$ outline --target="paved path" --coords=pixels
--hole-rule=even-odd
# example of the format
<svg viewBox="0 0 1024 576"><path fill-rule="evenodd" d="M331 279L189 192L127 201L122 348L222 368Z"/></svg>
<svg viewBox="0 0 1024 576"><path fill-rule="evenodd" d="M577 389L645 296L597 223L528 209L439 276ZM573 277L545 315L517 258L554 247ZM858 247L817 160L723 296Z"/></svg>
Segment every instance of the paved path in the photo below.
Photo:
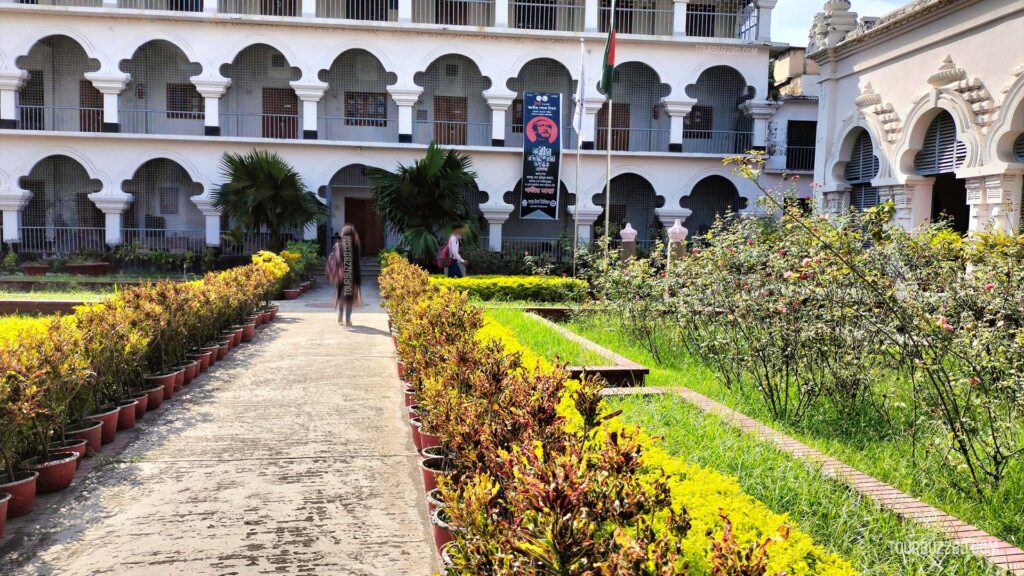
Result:
<svg viewBox="0 0 1024 576"><path fill-rule="evenodd" d="M116 458L93 457L89 474L80 474L71 489L44 499L44 509L11 523L0 547L0 574L114 575L237 575L262 574L367 575L426 575L436 568L417 472L417 457L410 441L385 318L373 293L353 319L363 326L350 330L338 326L329 305L329 291L321 288L295 301L283 303L277 321L189 387L168 406L147 415L135 430L120 433L114 447L123 449Z"/></svg>

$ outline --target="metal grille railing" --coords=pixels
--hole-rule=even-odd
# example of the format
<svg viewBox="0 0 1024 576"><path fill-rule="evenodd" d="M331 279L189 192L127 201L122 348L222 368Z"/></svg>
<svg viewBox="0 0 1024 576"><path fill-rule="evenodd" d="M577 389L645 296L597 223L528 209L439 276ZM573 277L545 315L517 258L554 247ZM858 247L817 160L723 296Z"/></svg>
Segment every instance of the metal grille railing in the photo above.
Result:
<svg viewBox="0 0 1024 576"><path fill-rule="evenodd" d="M205 229L189 230L170 230L143 228L126 228L121 231L124 244L133 244L142 249L151 251L180 252L190 251L194 253L201 253L206 246L205 239Z"/></svg>
<svg viewBox="0 0 1024 576"><path fill-rule="evenodd" d="M127 9L156 10L182 12L202 12L204 8L203 5L203 0L118 0L118 7Z"/></svg>
<svg viewBox="0 0 1024 576"><path fill-rule="evenodd" d="M105 227L54 227L22 226L21 231L21 243L18 250L23 253L31 253L60 254L65 255L86 252L101 252L105 250Z"/></svg>
<svg viewBox="0 0 1024 576"><path fill-rule="evenodd" d="M671 88L666 84L661 83L659 75L648 65L640 62L627 62L616 67L611 122L611 149L623 151L667 151L670 138L671 122L661 99L669 94ZM597 138L596 145L598 149L609 149L609 129L608 106L607 101L598 112L596 119Z"/></svg>
<svg viewBox="0 0 1024 576"><path fill-rule="evenodd" d="M735 38L746 40L755 40L757 35L758 15L756 0L701 0L703 1L688 4L686 15L686 35L700 37Z"/></svg>
<svg viewBox="0 0 1024 576"><path fill-rule="evenodd" d="M720 65L709 68L701 73L696 82L686 87L686 94L698 101L684 119L683 140L683 150L687 152L721 154L735 154L749 151L753 143L752 132L753 120L741 112L739 106L753 96L753 89L749 87L741 74L732 67Z"/></svg>
<svg viewBox="0 0 1024 576"><path fill-rule="evenodd" d="M17 105L17 128L24 130L63 131L88 132L102 132L103 116L103 107L69 107Z"/></svg>
<svg viewBox="0 0 1024 576"><path fill-rule="evenodd" d="M269 248L271 244L272 236L271 232L248 232L243 234L240 242L227 241L226 239L222 239L222 253L228 255L241 255L252 254ZM288 241L297 240L302 238L302 232L290 232L284 234L285 240Z"/></svg>
<svg viewBox="0 0 1024 576"><path fill-rule="evenodd" d="M682 225L687 228L690 237L704 236L710 229L718 218L746 207L747 203L745 199L739 196L736 186L727 178L718 175L706 177L696 184L690 194L682 198L679 206L692 210L691 214Z"/></svg>
<svg viewBox="0 0 1024 576"><path fill-rule="evenodd" d="M204 134L205 100L189 79L201 72L201 66L190 62L182 50L171 42L164 40L155 40L146 43L137 49L130 59L122 62L120 69L131 77L124 91L118 96L119 118L122 132L134 133L200 135Z"/></svg>
<svg viewBox="0 0 1024 576"><path fill-rule="evenodd" d="M509 27L520 29L560 31L583 31L585 2L581 0L509 0Z"/></svg>
<svg viewBox="0 0 1024 576"><path fill-rule="evenodd" d="M298 69L293 69L280 51L264 44L256 44L243 49L231 64L221 71L233 82L221 100L220 109L221 133L225 136L257 138L294 139L301 136L301 110L298 98L289 82L299 77Z"/></svg>
<svg viewBox="0 0 1024 576"><path fill-rule="evenodd" d="M84 7L102 7L102 0L17 0L17 3L22 4L53 6Z"/></svg>
<svg viewBox="0 0 1024 576"><path fill-rule="evenodd" d="M230 137L265 138L278 139L299 139L299 115L244 113L220 113L222 135Z"/></svg>
<svg viewBox="0 0 1024 576"><path fill-rule="evenodd" d="M790 171L812 171L814 168L815 154L815 146L786 146L786 169Z"/></svg>
<svg viewBox="0 0 1024 576"><path fill-rule="evenodd" d="M74 159L59 155L45 158L36 164L27 176L20 179L19 186L31 192L32 196L22 212L22 227L29 230L28 242L39 251L62 252L74 251L77 246L95 247L96 243L86 242L92 237L88 232L74 233L68 231L83 229L103 229L106 217L87 196L102 189L102 184L97 180L91 179L86 170ZM100 235L98 246L102 249L103 239ZM37 230L51 230L44 233Z"/></svg>
<svg viewBox="0 0 1024 576"><path fill-rule="evenodd" d="M494 0L413 0L412 10L413 22L421 23L481 27L494 26Z"/></svg>
<svg viewBox="0 0 1024 576"><path fill-rule="evenodd" d="M491 142L491 123L480 123L445 121L416 121L414 128L413 142L426 144L432 141L439 145L458 146L489 146Z"/></svg>
<svg viewBox="0 0 1024 576"><path fill-rule="evenodd" d="M18 59L18 67L28 72L29 78L17 94L18 124L22 129L88 132L101 131L103 122L103 96L92 83L84 78L84 74L98 67L98 63L89 57L77 42L66 36L49 36L35 43L26 56Z"/></svg>
<svg viewBox="0 0 1024 576"><path fill-rule="evenodd" d="M218 13L253 15L280 16L300 16L301 0L218 0Z"/></svg>
<svg viewBox="0 0 1024 576"><path fill-rule="evenodd" d="M142 247L154 250L193 250L197 245L201 248L205 241L205 216L190 199L203 192L202 185L193 182L186 170L174 161L164 158L159 158L145 162L122 187L124 191L133 195L133 203L123 217L126 232L125 241L137 241Z"/></svg>
<svg viewBox="0 0 1024 576"><path fill-rule="evenodd" d="M617 151L649 152L668 151L671 133L670 128L612 128L611 133L612 150ZM597 130L597 137L596 148L600 150L607 150L608 140L608 129L600 126Z"/></svg>
<svg viewBox="0 0 1024 576"><path fill-rule="evenodd" d="M387 87L398 79L395 74L387 72L376 57L367 51L359 49L345 51L336 58L329 69L321 72L318 78L329 85L329 89L318 104L318 130L322 139L335 140L381 142L394 142L398 141L397 107L387 92Z"/></svg>
<svg viewBox="0 0 1024 576"><path fill-rule="evenodd" d="M370 142L398 142L398 128L397 121L393 119L365 118L353 117L336 117L318 117L318 130L319 138L324 140Z"/></svg>
<svg viewBox="0 0 1024 576"><path fill-rule="evenodd" d="M572 98L576 90L576 84L569 72L560 62L549 58L539 58L527 62L521 69L518 75L507 82L507 87L517 92L517 97L512 106L506 113L505 145L516 147L521 146L523 141L523 100L525 92L539 92L558 93L562 95L561 144L564 150L576 149L577 136L572 127L572 116L574 109Z"/></svg>
<svg viewBox="0 0 1024 576"><path fill-rule="evenodd" d="M572 257L571 243L567 250L560 237L532 237L506 238L502 237L502 251L515 253L525 256L539 256L546 255L554 261L559 262Z"/></svg>
<svg viewBox="0 0 1024 576"><path fill-rule="evenodd" d="M204 134L204 116L203 112L187 114L166 110L146 110L132 109L132 110L119 110L120 130L125 133L152 134L174 134L200 136Z"/></svg>
<svg viewBox="0 0 1024 576"><path fill-rule="evenodd" d="M616 33L624 34L655 35L672 35L673 4L672 0L616 0L614 17ZM611 6L613 0L600 0L599 27L601 32L608 32L612 15Z"/></svg>
<svg viewBox="0 0 1024 576"><path fill-rule="evenodd" d="M414 142L425 143L432 141L446 145L491 145L491 110L482 94L491 84L481 74L475 63L462 55L445 55L432 62L425 72L416 74L413 81L424 88L423 93L415 108Z"/></svg>
<svg viewBox="0 0 1024 576"><path fill-rule="evenodd" d="M347 19L369 21L398 21L398 11L397 2L390 0L316 0L316 16L324 18Z"/></svg>
<svg viewBox="0 0 1024 576"><path fill-rule="evenodd" d="M753 133L745 131L684 130L683 139L683 152L717 154L742 154L751 150L753 141Z"/></svg>

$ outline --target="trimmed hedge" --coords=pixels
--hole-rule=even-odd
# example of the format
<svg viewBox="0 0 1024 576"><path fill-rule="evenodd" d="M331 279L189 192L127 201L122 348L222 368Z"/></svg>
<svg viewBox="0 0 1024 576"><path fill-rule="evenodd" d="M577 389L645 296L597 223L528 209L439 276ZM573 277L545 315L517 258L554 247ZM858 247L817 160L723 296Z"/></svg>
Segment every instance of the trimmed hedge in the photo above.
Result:
<svg viewBox="0 0 1024 576"><path fill-rule="evenodd" d="M586 297L589 287L586 281L571 278L544 276L515 276L481 275L457 279L438 276L431 277L431 282L435 285L467 293L472 298L481 300L518 301L544 302L548 303L561 302L580 302Z"/></svg>

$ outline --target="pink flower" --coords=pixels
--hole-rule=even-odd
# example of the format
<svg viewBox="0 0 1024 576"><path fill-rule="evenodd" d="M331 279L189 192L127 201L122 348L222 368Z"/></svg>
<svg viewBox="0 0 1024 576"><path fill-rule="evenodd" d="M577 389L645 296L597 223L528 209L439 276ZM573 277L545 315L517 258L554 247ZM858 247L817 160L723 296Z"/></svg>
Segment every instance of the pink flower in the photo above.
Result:
<svg viewBox="0 0 1024 576"><path fill-rule="evenodd" d="M792 271L786 270L788 271L784 272L783 277L786 279L791 279L796 274Z"/></svg>
<svg viewBox="0 0 1024 576"><path fill-rule="evenodd" d="M938 316L938 322L944 331L950 332L954 331L954 327L950 324L948 319L944 316Z"/></svg>
<svg viewBox="0 0 1024 576"><path fill-rule="evenodd" d="M809 276L807 273L803 272L801 274L800 272L799 279L801 280L805 280L809 278Z"/></svg>
<svg viewBox="0 0 1024 576"><path fill-rule="evenodd" d="M972 386L976 386L979 384L980 380L977 376L972 376L969 380L969 384Z"/></svg>
<svg viewBox="0 0 1024 576"><path fill-rule="evenodd" d="M784 314L788 312L788 307L784 305L780 305L779 307L779 311Z"/></svg>
<svg viewBox="0 0 1024 576"><path fill-rule="evenodd" d="M748 239L747 241L747 245L749 246L753 246L754 245L754 241L752 239Z"/></svg>
<svg viewBox="0 0 1024 576"><path fill-rule="evenodd" d="M783 249L781 249L776 252L779 255L786 255L786 251Z"/></svg>
<svg viewBox="0 0 1024 576"><path fill-rule="evenodd" d="M524 256L529 256L529 252L528 251L524 251Z"/></svg>
<svg viewBox="0 0 1024 576"><path fill-rule="evenodd" d="M984 287L984 288L986 291L990 291L996 286L992 283L987 283Z"/></svg>
<svg viewBox="0 0 1024 576"><path fill-rule="evenodd" d="M805 257L802 261L801 265L805 267L812 263L813 262L811 258L809 258Z"/></svg>

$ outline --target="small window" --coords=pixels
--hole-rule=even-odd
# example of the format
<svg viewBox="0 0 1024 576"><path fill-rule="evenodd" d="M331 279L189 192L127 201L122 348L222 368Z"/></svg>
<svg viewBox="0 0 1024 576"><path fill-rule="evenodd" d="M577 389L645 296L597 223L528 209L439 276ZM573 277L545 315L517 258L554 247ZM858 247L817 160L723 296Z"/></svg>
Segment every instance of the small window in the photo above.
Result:
<svg viewBox="0 0 1024 576"><path fill-rule="evenodd" d="M512 133L523 133L524 108L524 103L522 99L515 99L512 104Z"/></svg>
<svg viewBox="0 0 1024 576"><path fill-rule="evenodd" d="M416 120L420 122L425 122L429 121L429 114L428 110L424 109L418 109L416 112Z"/></svg>
<svg viewBox="0 0 1024 576"><path fill-rule="evenodd" d="M713 121L713 107L704 105L695 105L685 119L683 137L685 139L711 139L712 135Z"/></svg>
<svg viewBox="0 0 1024 576"><path fill-rule="evenodd" d="M189 83L170 83L166 85L167 119L203 119L205 102L203 97L196 89L194 85Z"/></svg>
<svg viewBox="0 0 1024 576"><path fill-rule="evenodd" d="M387 126L387 94L375 92L345 92L345 125L350 126L362 126L383 127Z"/></svg>
<svg viewBox="0 0 1024 576"><path fill-rule="evenodd" d="M177 215L179 212L179 189L176 187L159 187L159 193L160 211L162 215Z"/></svg>

